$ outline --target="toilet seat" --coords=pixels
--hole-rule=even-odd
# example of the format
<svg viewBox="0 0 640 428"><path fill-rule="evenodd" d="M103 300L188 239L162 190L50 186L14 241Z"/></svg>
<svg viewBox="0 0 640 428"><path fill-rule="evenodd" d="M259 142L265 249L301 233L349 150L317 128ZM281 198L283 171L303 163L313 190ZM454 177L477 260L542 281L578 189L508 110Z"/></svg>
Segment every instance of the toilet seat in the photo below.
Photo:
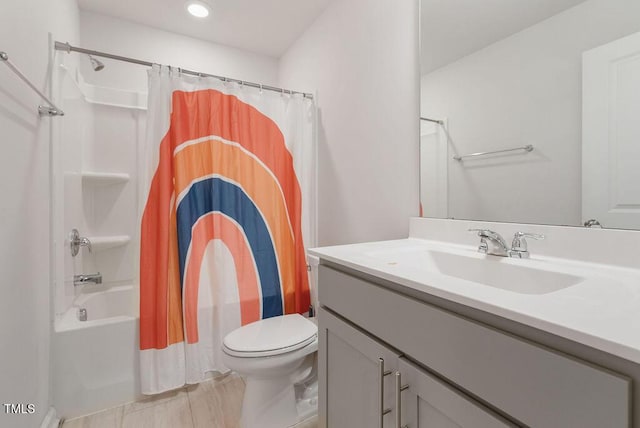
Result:
<svg viewBox="0 0 640 428"><path fill-rule="evenodd" d="M298 314L292 314L260 320L239 328L225 336L223 343L223 350L226 354L237 357L265 357L283 354L301 349L317 340L317 325Z"/></svg>

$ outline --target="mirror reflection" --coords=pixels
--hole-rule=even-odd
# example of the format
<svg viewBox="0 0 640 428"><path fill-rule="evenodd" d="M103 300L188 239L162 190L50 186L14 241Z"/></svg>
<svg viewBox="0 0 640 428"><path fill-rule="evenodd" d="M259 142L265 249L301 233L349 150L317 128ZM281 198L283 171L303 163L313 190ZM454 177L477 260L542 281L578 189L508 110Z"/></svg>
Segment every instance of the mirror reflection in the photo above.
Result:
<svg viewBox="0 0 640 428"><path fill-rule="evenodd" d="M532 2L515 2L508 0L421 0L421 129L420 152L421 174L420 193L422 215L429 217L560 225L640 229L640 63L640 2L633 0L543 0Z"/></svg>

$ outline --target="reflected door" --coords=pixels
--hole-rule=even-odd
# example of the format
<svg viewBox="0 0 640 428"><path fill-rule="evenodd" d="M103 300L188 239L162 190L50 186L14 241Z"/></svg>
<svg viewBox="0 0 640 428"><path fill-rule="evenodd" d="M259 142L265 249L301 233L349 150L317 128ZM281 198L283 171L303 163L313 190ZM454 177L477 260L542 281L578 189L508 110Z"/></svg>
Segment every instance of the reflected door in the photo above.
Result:
<svg viewBox="0 0 640 428"><path fill-rule="evenodd" d="M640 34L638 33L583 53L583 147L582 222L596 218L604 227L611 228L640 229L640 119Z"/></svg>

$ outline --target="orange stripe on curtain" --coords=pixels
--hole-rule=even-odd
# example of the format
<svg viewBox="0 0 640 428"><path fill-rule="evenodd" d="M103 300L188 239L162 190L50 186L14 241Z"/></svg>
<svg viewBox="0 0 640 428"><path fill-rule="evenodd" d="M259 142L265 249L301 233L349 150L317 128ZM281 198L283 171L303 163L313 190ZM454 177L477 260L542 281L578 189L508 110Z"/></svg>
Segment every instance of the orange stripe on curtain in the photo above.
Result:
<svg viewBox="0 0 640 428"><path fill-rule="evenodd" d="M141 234L145 239L141 240L140 273L141 278L140 293L140 349L146 349L155 348L159 349L166 348L169 344L181 341L179 334L175 333L176 328L169 326L169 312L174 305L176 293L174 281L169 282L169 268L170 262L177 265L177 251L170 247L171 232L175 236L175 219L170 219L170 213L175 211L171 202L173 195L172 156L173 148L168 134L161 142L160 147L159 165L153 177L146 205L143 213L141 227ZM180 316L177 320L171 317L171 324L179 323L178 331L182 331L182 321ZM168 341L170 328L173 334L172 341ZM179 286L177 298L180 299Z"/></svg>

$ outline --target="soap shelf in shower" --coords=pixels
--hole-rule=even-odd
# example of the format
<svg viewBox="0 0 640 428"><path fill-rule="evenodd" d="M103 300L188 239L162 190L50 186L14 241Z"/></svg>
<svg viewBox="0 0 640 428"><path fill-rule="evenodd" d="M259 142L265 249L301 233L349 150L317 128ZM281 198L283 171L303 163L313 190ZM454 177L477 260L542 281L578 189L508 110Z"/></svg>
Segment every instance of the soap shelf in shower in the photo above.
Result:
<svg viewBox="0 0 640 428"><path fill-rule="evenodd" d="M126 183L130 180L130 175L126 173L118 173L96 172L81 172L83 183L99 186L103 186L110 185Z"/></svg>
<svg viewBox="0 0 640 428"><path fill-rule="evenodd" d="M88 237L92 247L92 251L98 252L110 249L127 245L131 240L130 236L126 235L115 235L113 236L98 236Z"/></svg>

